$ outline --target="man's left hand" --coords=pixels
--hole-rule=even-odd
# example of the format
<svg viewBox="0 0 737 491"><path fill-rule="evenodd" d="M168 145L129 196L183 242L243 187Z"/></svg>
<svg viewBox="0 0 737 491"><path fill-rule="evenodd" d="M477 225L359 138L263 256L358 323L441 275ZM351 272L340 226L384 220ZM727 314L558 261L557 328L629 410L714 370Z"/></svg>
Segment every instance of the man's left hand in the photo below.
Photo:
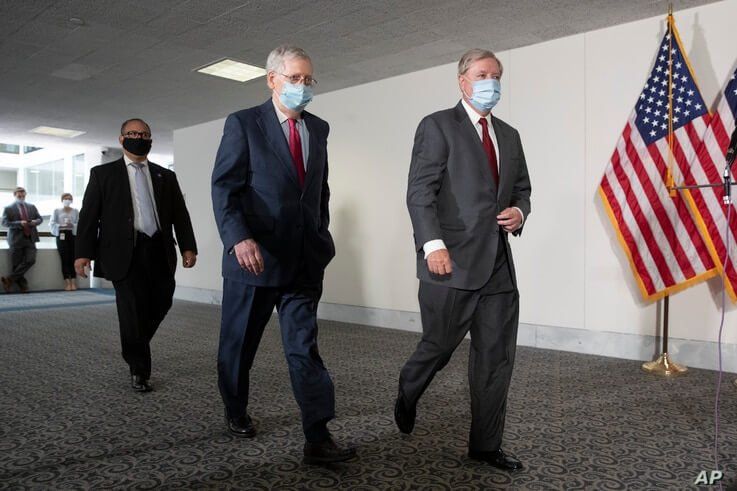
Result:
<svg viewBox="0 0 737 491"><path fill-rule="evenodd" d="M183 267L186 268L191 268L195 265L197 258L196 254L192 251L185 251L182 253Z"/></svg>
<svg viewBox="0 0 737 491"><path fill-rule="evenodd" d="M522 216L519 210L509 207L511 208L507 208L497 215L497 221L498 225L502 227L504 231L511 233L515 231L519 228L522 223Z"/></svg>

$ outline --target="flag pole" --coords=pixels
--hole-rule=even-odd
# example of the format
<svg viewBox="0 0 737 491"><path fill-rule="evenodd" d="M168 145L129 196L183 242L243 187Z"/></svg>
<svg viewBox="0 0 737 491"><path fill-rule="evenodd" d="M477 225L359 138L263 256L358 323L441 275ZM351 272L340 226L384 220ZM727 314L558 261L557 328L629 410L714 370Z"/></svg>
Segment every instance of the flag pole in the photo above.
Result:
<svg viewBox="0 0 737 491"><path fill-rule="evenodd" d="M675 186L672 172L673 164L673 143L674 139L673 118L673 89L672 85L673 69L673 7L671 2L668 8L668 30L669 36L668 67L668 144L669 148L668 157L668 165L666 171L666 185L672 198L676 197L678 192ZM679 375L687 371L686 367L675 363L671 360L668 354L669 324L669 297L667 293L662 301L663 307L662 351L660 356L654 360L643 364L642 368L645 372L668 377Z"/></svg>

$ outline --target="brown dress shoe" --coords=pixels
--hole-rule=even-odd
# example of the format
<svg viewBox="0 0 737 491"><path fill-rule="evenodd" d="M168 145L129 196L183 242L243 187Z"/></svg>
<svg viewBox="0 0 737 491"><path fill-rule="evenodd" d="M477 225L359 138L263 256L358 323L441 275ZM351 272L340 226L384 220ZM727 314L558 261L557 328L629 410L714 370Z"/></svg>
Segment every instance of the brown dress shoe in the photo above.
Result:
<svg viewBox="0 0 737 491"><path fill-rule="evenodd" d="M3 288L6 293L10 293L12 287L13 281L11 278L3 277L0 280L2 283Z"/></svg>
<svg viewBox="0 0 737 491"><path fill-rule="evenodd" d="M353 447L339 447L331 437L326 440L319 443L314 443L306 442L304 446L304 456L303 463L309 465L317 465L335 463L350 460L356 456L356 449Z"/></svg>

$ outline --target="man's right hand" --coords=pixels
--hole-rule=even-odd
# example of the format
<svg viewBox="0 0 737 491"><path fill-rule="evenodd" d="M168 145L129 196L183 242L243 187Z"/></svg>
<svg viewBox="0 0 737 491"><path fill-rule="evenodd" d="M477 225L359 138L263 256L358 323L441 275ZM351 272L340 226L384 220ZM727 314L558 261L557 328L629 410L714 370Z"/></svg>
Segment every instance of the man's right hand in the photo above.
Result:
<svg viewBox="0 0 737 491"><path fill-rule="evenodd" d="M87 276L85 268L90 269L91 261L89 258L77 258L74 263L74 267L77 274L78 275L84 278L87 278Z"/></svg>
<svg viewBox="0 0 737 491"><path fill-rule="evenodd" d="M252 239L247 239L237 243L234 247L234 252L240 266L255 275L259 275L264 269L264 261L258 245L256 241Z"/></svg>
<svg viewBox="0 0 737 491"><path fill-rule="evenodd" d="M427 265L430 272L436 275L446 275L452 273L451 259L447 249L440 249L428 255L427 260Z"/></svg>

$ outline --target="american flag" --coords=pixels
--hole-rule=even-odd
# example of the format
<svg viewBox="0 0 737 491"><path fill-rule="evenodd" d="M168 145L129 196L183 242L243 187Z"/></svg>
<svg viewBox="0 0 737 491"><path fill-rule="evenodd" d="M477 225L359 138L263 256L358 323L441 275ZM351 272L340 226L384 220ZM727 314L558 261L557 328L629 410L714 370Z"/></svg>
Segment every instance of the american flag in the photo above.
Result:
<svg viewBox="0 0 737 491"><path fill-rule="evenodd" d="M737 261L737 246L734 241L737 234L737 210L733 207L731 211L729 229L730 256L724 265L726 254L725 231L727 207L722 201L723 191L721 187L709 189L692 189L687 195L714 262L724 271L727 292L733 301L737 301L737 271L735 265ZM702 144L698 149L685 182L692 185L722 182L725 157L731 134L734 130L737 113L737 69L731 76L722 95L719 103L706 131ZM733 196L737 196L737 190L733 188Z"/></svg>
<svg viewBox="0 0 737 491"><path fill-rule="evenodd" d="M603 204L631 266L642 295L646 300L656 300L713 276L717 273L715 266L682 194L668 188L674 184L680 184L701 141L710 117L705 103L696 83L671 16L669 16L667 30L657 52L654 65L607 166L599 188ZM668 101L671 93L673 102L672 113Z"/></svg>

